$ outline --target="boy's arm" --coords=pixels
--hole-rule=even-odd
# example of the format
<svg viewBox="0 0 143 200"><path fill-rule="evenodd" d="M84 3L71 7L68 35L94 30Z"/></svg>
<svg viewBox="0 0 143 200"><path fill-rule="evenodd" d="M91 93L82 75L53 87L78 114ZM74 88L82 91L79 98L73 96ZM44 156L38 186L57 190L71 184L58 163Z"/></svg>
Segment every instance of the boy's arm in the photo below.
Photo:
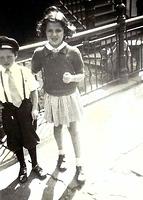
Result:
<svg viewBox="0 0 143 200"><path fill-rule="evenodd" d="M38 94L37 90L35 90L31 92L31 96L32 106L32 112L31 112L33 120L36 120L38 116Z"/></svg>

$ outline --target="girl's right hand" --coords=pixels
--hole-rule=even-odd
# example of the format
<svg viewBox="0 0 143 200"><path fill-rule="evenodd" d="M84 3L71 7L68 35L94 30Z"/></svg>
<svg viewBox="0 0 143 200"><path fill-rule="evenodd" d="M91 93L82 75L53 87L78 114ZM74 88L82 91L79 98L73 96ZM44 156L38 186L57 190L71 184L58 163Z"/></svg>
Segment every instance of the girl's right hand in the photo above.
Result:
<svg viewBox="0 0 143 200"><path fill-rule="evenodd" d="M63 82L68 84L69 83L72 81L73 75L71 73L67 72L66 71L63 75Z"/></svg>

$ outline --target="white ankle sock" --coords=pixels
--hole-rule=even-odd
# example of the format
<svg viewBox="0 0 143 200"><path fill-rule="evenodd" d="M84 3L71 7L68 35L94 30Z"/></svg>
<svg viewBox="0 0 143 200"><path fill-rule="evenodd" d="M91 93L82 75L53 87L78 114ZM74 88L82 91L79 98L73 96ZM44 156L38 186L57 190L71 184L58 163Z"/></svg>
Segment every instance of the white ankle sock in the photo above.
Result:
<svg viewBox="0 0 143 200"><path fill-rule="evenodd" d="M81 158L77 157L79 158L76 158L76 166L82 166Z"/></svg>
<svg viewBox="0 0 143 200"><path fill-rule="evenodd" d="M59 150L59 155L64 155L65 154L63 150Z"/></svg>

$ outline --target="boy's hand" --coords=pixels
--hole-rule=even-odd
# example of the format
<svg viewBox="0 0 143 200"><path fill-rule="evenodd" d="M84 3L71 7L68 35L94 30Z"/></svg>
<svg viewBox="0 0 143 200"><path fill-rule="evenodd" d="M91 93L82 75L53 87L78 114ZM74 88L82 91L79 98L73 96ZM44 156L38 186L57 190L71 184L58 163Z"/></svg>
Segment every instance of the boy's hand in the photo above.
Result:
<svg viewBox="0 0 143 200"><path fill-rule="evenodd" d="M39 111L35 109L36 110L32 110L32 113L31 111L33 121L37 119Z"/></svg>

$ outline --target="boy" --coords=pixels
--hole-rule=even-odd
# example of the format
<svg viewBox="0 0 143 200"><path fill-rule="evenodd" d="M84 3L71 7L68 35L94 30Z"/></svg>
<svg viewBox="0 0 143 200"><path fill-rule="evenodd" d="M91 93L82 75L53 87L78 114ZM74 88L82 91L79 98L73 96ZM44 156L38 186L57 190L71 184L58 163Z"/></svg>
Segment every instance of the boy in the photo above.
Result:
<svg viewBox="0 0 143 200"><path fill-rule="evenodd" d="M43 172L42 168L38 165L37 160L36 146L40 138L36 134L34 125L38 115L38 111L37 106L38 102L37 87L37 83L34 77L28 68L16 64L16 60L19 49L19 45L15 39L6 37L7 36L0 36L0 66L1 64L0 73L0 100L3 106L2 113L3 128L7 136L7 145L9 149L15 153L20 164L20 169L18 177L19 181L23 183L27 181L27 170L23 151L23 147L28 149L32 163L32 171L39 177L37 178L43 179L47 177Z"/></svg>

